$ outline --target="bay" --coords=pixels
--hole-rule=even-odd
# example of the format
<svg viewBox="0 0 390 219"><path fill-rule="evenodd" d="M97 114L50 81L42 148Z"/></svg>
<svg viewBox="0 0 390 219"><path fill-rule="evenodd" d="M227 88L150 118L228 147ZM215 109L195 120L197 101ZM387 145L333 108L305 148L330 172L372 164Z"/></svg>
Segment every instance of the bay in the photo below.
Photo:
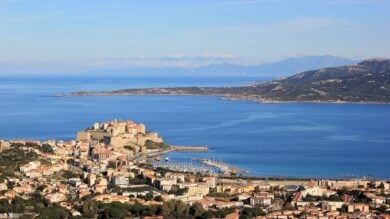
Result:
<svg viewBox="0 0 390 219"><path fill-rule="evenodd" d="M188 162L193 158L215 158L244 169L249 170L251 175L262 176L313 177L352 177L368 175L378 178L390 178L390 104L325 104L303 103L266 104L247 101L228 101L215 97L187 96L123 96L101 97L56 97L52 94L84 90L105 90L148 87L201 86L236 86L246 84L260 78L142 78L54 76L0 76L0 139L74 139L77 131L91 126L93 122L115 119L129 119L146 124L148 129L160 133L166 142L175 145L209 145L210 151L206 153L172 153L168 155L173 161Z"/></svg>

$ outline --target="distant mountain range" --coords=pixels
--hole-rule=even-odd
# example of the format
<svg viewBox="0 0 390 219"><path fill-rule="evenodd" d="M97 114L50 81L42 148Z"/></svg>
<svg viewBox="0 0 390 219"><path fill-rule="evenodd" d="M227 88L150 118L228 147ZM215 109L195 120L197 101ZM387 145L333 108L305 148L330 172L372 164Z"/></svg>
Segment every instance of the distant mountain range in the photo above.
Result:
<svg viewBox="0 0 390 219"><path fill-rule="evenodd" d="M208 65L200 67L192 68L166 67L156 68L148 67L130 68L132 69L103 70L89 71L85 73L89 75L102 76L106 75L113 76L131 76L154 77L159 77L163 76L172 77L185 77L196 76L200 77L233 76L246 76L270 78L283 77L304 71L327 67L332 67L357 63L358 61L327 55L322 56L304 56L287 59L275 62L249 66L225 63Z"/></svg>
<svg viewBox="0 0 390 219"><path fill-rule="evenodd" d="M263 102L286 102L290 101L299 102L351 102L358 103L373 102L390 103L390 59L371 59L355 64L337 67L323 68L316 70L307 71L282 79L256 83L250 86L236 87L188 87L131 89L102 92L78 92L71 94L76 96L93 95L193 95L202 95L223 96L229 99L241 99L253 100Z"/></svg>

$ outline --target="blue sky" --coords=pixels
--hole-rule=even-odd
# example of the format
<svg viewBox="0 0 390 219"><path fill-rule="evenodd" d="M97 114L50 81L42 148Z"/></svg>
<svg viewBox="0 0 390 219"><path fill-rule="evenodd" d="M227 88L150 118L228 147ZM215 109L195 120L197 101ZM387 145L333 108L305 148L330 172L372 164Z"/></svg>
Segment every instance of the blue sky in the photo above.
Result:
<svg viewBox="0 0 390 219"><path fill-rule="evenodd" d="M390 1L384 0L227 0L204 1L200 0L176 1L142 0L144 1L116 0L0 0L0 63L4 66L33 66L44 69L64 68L70 71L81 71L87 69L140 66L191 66L222 62L250 64L279 60L290 56L327 54L356 59L390 56Z"/></svg>

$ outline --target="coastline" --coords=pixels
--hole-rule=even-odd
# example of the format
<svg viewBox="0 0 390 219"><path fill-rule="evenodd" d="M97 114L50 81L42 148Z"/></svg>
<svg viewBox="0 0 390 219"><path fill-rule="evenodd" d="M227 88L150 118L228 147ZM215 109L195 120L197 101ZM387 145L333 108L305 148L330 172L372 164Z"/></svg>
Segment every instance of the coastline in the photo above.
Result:
<svg viewBox="0 0 390 219"><path fill-rule="evenodd" d="M258 103L269 104L298 103L296 104L303 103L326 104L386 104L384 105L390 104L390 102L370 101L361 101L357 102L355 101L325 100L276 100L258 97L237 96L233 95L228 95L206 94L193 94L185 93L187 94L179 93L163 93L165 94L159 93L115 93L112 91L99 91L95 92L94 91L90 92L75 92L68 94L55 94L52 96L57 97L72 96L76 97L89 96L205 96L218 97L223 100L234 101L249 101Z"/></svg>

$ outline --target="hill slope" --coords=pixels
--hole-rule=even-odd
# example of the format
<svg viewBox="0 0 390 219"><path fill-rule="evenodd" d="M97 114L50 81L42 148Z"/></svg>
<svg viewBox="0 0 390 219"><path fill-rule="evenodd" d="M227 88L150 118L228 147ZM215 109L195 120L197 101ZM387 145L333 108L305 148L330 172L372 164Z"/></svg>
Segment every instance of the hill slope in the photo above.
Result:
<svg viewBox="0 0 390 219"><path fill-rule="evenodd" d="M359 64L308 71L280 80L272 81L267 83L256 85L263 97L267 99L281 101L336 101L359 102L390 102L390 60L382 59L374 59L361 62Z"/></svg>

